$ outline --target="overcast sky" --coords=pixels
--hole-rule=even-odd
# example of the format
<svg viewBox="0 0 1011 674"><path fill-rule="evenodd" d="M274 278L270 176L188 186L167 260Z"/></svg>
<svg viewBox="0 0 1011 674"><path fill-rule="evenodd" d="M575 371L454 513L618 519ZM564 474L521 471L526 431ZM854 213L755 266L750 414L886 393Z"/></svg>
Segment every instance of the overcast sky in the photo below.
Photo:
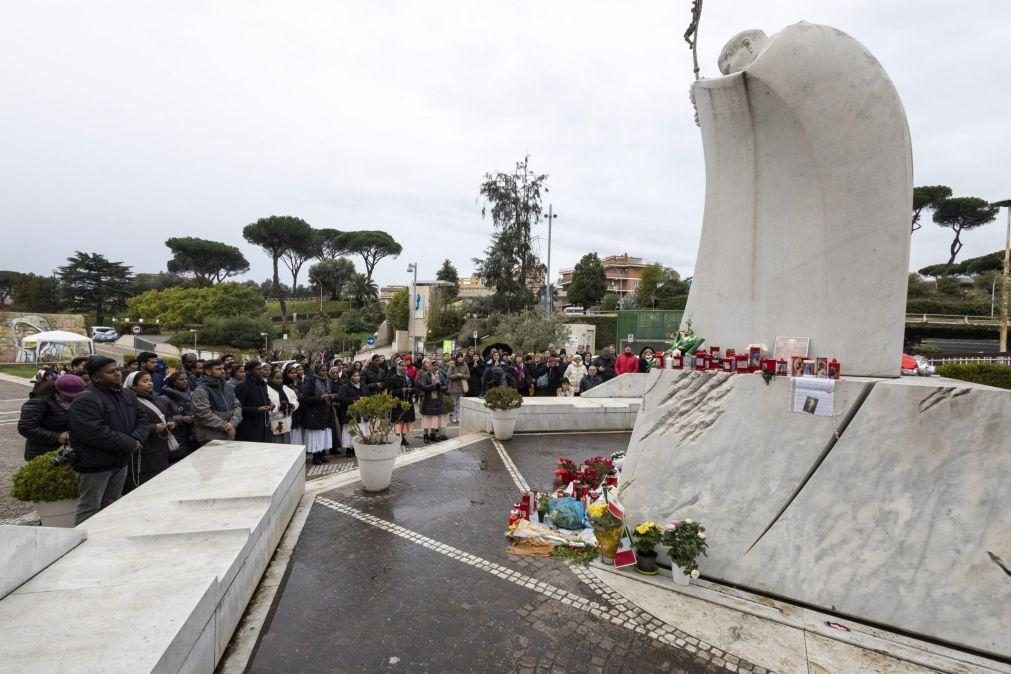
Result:
<svg viewBox="0 0 1011 674"><path fill-rule="evenodd" d="M271 213L297 215L316 227L387 230L405 247L401 258L380 263L375 275L380 284L405 282L407 262L418 260L420 277L430 278L446 256L466 275L488 242L492 226L481 218L477 191L485 172L509 169L527 153L534 171L550 174L548 198L557 212L551 268L571 267L586 251L635 254L691 273L699 239L705 189L702 149L687 92L692 79L690 51L681 37L690 19L689 0L623 2L516 0L506 3L444 2L141 2L33 2L7 3L0 36L0 268L48 273L76 249L101 252L144 273L165 269L168 236L199 236L240 246L253 266L249 276L259 282L271 272L268 257L242 240L242 226ZM983 0L961 3L930 0L706 1L701 25L700 60L703 76L719 76L715 58L728 38L746 27L773 33L798 20L834 25L857 38L877 57L898 87L911 127L916 185L946 183L958 194L994 200L1011 197L1007 36L1011 1ZM911 268L946 260L950 232L928 222L913 238ZM1003 247L1004 210L996 222L966 235L961 259Z"/></svg>

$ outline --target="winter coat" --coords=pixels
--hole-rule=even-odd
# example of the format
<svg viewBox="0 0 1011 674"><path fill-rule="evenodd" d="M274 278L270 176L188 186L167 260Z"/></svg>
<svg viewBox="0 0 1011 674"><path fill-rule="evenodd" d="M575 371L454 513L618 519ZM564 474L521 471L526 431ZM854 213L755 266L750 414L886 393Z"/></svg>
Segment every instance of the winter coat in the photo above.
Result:
<svg viewBox="0 0 1011 674"><path fill-rule="evenodd" d="M469 380L469 387L468 396L478 396L482 394L483 390L483 378L485 367L484 363L480 358L476 364L472 361L468 366L470 375Z"/></svg>
<svg viewBox="0 0 1011 674"><path fill-rule="evenodd" d="M415 397L415 384L406 374L399 374L394 370L389 373L386 379L386 391L395 398L409 404L408 409L395 408L390 412L391 423L410 423L416 420L413 402Z"/></svg>
<svg viewBox="0 0 1011 674"><path fill-rule="evenodd" d="M385 383L386 373L385 368L378 367L374 370L371 366L362 369L361 382L367 389L368 394L382 393L385 389Z"/></svg>
<svg viewBox="0 0 1011 674"><path fill-rule="evenodd" d="M281 393L272 386L268 385L267 391L270 401L275 407L269 414L270 428L273 435L282 435L291 431L293 417L299 406L299 402L295 392L287 386L281 386L286 400L282 399ZM286 409L282 409L283 403L287 403Z"/></svg>
<svg viewBox="0 0 1011 674"><path fill-rule="evenodd" d="M416 383L421 392L422 398L421 412L423 416L440 416L446 414L444 398L445 393L448 388L448 380L442 372L437 370L424 372L419 375Z"/></svg>
<svg viewBox="0 0 1011 674"><path fill-rule="evenodd" d="M235 440L254 442L272 442L273 435L270 424L269 411L260 411L259 407L270 405L270 398L267 391L268 387L263 379L253 374L249 374L246 380L235 387L235 396L242 409L242 420L237 429Z"/></svg>
<svg viewBox="0 0 1011 674"><path fill-rule="evenodd" d="M593 359L591 364L597 367L597 373L602 382L607 381L616 376L615 368L616 362L614 356L609 354L606 358L603 354Z"/></svg>
<svg viewBox="0 0 1011 674"><path fill-rule="evenodd" d="M484 366L483 383L483 392L498 386L516 386L515 370L510 366L506 366L500 360L497 364L490 361Z"/></svg>
<svg viewBox="0 0 1011 674"><path fill-rule="evenodd" d="M459 365L454 362L447 368L446 376L449 381L449 387L448 392L451 394L463 394L463 381L467 381L469 386L470 371L466 364Z"/></svg>
<svg viewBox="0 0 1011 674"><path fill-rule="evenodd" d="M535 370L535 382L541 379L542 375L547 374L547 386L537 386L536 390L537 395L550 396L554 396L560 385L562 377L562 368L556 363L550 366L544 363L540 363Z"/></svg>
<svg viewBox="0 0 1011 674"><path fill-rule="evenodd" d="M139 470L134 475L135 468L131 469L124 486L123 494L128 493L138 486L145 483L170 466L169 454L168 437L171 431L166 428L159 433L157 427L164 417L166 424L170 419L150 408L139 399L145 399L160 409L154 396L145 392L136 392L138 403L147 424L148 434L140 451L139 462Z"/></svg>
<svg viewBox="0 0 1011 674"><path fill-rule="evenodd" d="M176 425L172 432L179 445L178 449L169 453L169 457L172 462L180 460L192 451L194 443L194 431L192 422L188 423L183 421L183 417L193 417L193 411L190 390L179 391L170 386L164 388L161 395L156 396L155 403L161 410L168 421L173 421Z"/></svg>
<svg viewBox="0 0 1011 674"><path fill-rule="evenodd" d="M320 396L333 393L329 379L322 378L315 375L310 375L305 377L300 389L301 395L299 399L301 427L307 430L324 430L330 427L330 414L331 402Z"/></svg>
<svg viewBox="0 0 1011 674"><path fill-rule="evenodd" d="M587 376L587 367L581 364L577 366L573 363L569 363L561 377L569 381L571 389L574 391L579 391L582 379Z"/></svg>
<svg viewBox="0 0 1011 674"><path fill-rule="evenodd" d="M19 434L26 438L24 458L27 461L60 447L58 436L68 430L67 410L60 403L55 394L48 396L29 398L22 406L17 428Z"/></svg>
<svg viewBox="0 0 1011 674"><path fill-rule="evenodd" d="M139 407L136 395L131 390L119 388L113 389L93 385L75 398L68 411L68 425L70 433L70 446L79 453L74 465L75 472L90 473L117 470L127 465L137 442L143 445L148 435L148 416Z"/></svg>
<svg viewBox="0 0 1011 674"><path fill-rule="evenodd" d="M368 396L368 392L364 383L360 383L357 389L353 384L349 383L341 386L338 392L338 418L341 426L350 422L349 407L360 398Z"/></svg>
<svg viewBox="0 0 1011 674"><path fill-rule="evenodd" d="M599 375L588 375L581 380L579 390L580 394L584 393L588 390L604 382Z"/></svg>
<svg viewBox="0 0 1011 674"><path fill-rule="evenodd" d="M236 428L242 420L242 409L234 394L226 389L222 380L203 376L191 396L191 402L193 407L195 438L201 442L218 439L223 440L229 439L225 426L229 422ZM212 393L218 393L217 397Z"/></svg>
<svg viewBox="0 0 1011 674"><path fill-rule="evenodd" d="M614 367L615 376L627 373L635 373L639 371L639 357L634 354L628 354L622 353L617 358Z"/></svg>

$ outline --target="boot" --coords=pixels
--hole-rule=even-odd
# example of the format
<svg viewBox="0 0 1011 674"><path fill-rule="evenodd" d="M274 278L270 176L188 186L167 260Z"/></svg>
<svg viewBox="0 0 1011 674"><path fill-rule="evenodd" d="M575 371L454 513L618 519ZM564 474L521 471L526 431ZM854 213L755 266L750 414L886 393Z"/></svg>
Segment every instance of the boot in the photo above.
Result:
<svg viewBox="0 0 1011 674"><path fill-rule="evenodd" d="M323 463L320 459L320 454L318 453L313 453L312 456L312 464L315 465L320 465Z"/></svg>
<svg viewBox="0 0 1011 674"><path fill-rule="evenodd" d="M340 451L340 447L334 447L329 450L330 455L337 455Z"/></svg>
<svg viewBox="0 0 1011 674"><path fill-rule="evenodd" d="M406 437L406 435L404 436L402 436L401 445L402 446L409 446L409 443Z"/></svg>
<svg viewBox="0 0 1011 674"><path fill-rule="evenodd" d="M424 434L423 439L424 444L429 444L427 443L431 442L431 438L427 430Z"/></svg>
<svg viewBox="0 0 1011 674"><path fill-rule="evenodd" d="M355 457L355 452L353 448L349 446L346 450L346 457Z"/></svg>
<svg viewBox="0 0 1011 674"><path fill-rule="evenodd" d="M321 464L327 464L330 462L329 461L326 456L326 452L324 451L316 454L319 458L320 465Z"/></svg>

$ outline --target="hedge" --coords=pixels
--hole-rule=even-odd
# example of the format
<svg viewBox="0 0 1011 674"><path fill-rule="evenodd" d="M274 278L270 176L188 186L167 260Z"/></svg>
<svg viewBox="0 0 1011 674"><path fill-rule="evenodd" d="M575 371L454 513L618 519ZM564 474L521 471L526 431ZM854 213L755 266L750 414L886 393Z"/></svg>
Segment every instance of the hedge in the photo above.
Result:
<svg viewBox="0 0 1011 674"><path fill-rule="evenodd" d="M944 377L982 384L1011 390L1011 366L988 363L947 363L938 366L938 374Z"/></svg>
<svg viewBox="0 0 1011 674"><path fill-rule="evenodd" d="M913 314L966 315L973 316L989 316L991 311L991 302L972 302L935 299L913 299L907 301L906 314Z"/></svg>
<svg viewBox="0 0 1011 674"><path fill-rule="evenodd" d="M286 300L286 308L290 319L292 314L297 313L301 319L310 315L315 316L320 313L320 304L318 300ZM349 302L345 300L324 300L323 311L332 317L337 317L350 308ZM267 301L266 306L266 315L273 319L280 319L280 304L276 301Z"/></svg>

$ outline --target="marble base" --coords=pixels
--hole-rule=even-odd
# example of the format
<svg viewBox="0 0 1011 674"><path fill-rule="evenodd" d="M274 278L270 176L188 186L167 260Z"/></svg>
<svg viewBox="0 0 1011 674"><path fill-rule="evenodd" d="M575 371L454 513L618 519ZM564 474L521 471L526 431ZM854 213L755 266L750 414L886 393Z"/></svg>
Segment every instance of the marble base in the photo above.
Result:
<svg viewBox="0 0 1011 674"><path fill-rule="evenodd" d="M593 398L639 398L643 395L649 375L645 373L626 373L611 379L582 393L580 397Z"/></svg>
<svg viewBox="0 0 1011 674"><path fill-rule="evenodd" d="M234 442L213 442L79 526L75 531L86 530L89 539L0 602L0 661L14 668L38 671L212 671L222 654L304 490L304 450L301 446ZM47 634L47 648L38 648L39 634Z"/></svg>
<svg viewBox="0 0 1011 674"><path fill-rule="evenodd" d="M0 525L0 600L4 597L64 555L86 539L85 531L40 527Z"/></svg>
<svg viewBox="0 0 1011 674"><path fill-rule="evenodd" d="M834 420L789 411L789 381L776 379L767 386L759 376L662 371L650 374L622 475L621 498L633 521L694 518L706 524L710 555L699 564L705 576L1000 657L1011 657L1011 582L994 557L1011 560L1011 514L1003 507L1011 477L1011 457L1006 448L1011 433L1011 391L936 378L850 379L841 381L835 398L841 414Z"/></svg>
<svg viewBox="0 0 1011 674"><path fill-rule="evenodd" d="M547 397L526 397L518 412L514 432L585 431L628 431L633 428L639 406L639 398L600 398L578 397L567 398ZM479 398L462 398L461 403L461 432L492 432L490 412Z"/></svg>

